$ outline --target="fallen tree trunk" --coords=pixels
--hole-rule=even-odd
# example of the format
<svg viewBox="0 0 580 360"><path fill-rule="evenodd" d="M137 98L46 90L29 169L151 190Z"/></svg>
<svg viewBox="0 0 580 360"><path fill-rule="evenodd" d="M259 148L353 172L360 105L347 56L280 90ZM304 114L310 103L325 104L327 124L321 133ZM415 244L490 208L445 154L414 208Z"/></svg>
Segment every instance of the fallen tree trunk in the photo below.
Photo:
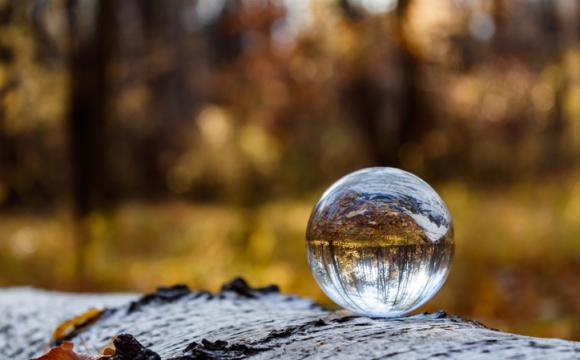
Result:
<svg viewBox="0 0 580 360"><path fill-rule="evenodd" d="M0 359L29 359L66 340L75 343L75 349L88 353L96 353L120 333L115 341L119 355L123 347L128 352L115 359L193 359L222 358L231 359L251 357L264 359L281 358L382 358L405 359L410 358L545 359L580 359L580 343L555 339L544 339L521 336L490 329L479 323L448 315L443 312L427 313L396 319L383 319L358 316L342 311L328 311L308 299L280 294L275 286L257 289L249 288L243 280L237 279L225 285L218 294L190 291L184 286L160 288L157 292L140 297L136 295L75 295L21 288L0 290ZM51 340L52 331L61 322L95 306L105 308L102 312L81 321ZM143 346L135 345L137 339Z"/></svg>

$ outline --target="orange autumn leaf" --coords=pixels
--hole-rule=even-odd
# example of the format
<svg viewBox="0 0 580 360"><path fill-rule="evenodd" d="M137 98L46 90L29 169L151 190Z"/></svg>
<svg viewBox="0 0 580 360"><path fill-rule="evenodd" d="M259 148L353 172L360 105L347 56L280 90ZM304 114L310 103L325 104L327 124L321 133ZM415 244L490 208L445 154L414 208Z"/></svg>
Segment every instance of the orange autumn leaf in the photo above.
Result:
<svg viewBox="0 0 580 360"><path fill-rule="evenodd" d="M73 332L84 327L88 326L94 322L102 315L103 311L95 308L92 308L81 314L63 322L55 329L52 335L52 340L55 341L64 338L69 335Z"/></svg>
<svg viewBox="0 0 580 360"><path fill-rule="evenodd" d="M96 360L105 359L109 357L108 355L102 356L104 355L92 355L76 353L73 349L74 345L69 342L65 342L58 347L53 348L47 353L32 360Z"/></svg>

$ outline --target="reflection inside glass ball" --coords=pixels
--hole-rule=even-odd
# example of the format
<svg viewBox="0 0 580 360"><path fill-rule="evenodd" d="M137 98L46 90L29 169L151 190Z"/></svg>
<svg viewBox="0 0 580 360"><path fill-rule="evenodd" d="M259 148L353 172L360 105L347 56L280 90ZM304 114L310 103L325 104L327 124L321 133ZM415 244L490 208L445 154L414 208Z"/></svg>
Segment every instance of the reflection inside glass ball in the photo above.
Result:
<svg viewBox="0 0 580 360"><path fill-rule="evenodd" d="M309 264L315 279L324 292L337 304L356 313L370 316L391 317L400 316L417 308L435 295L447 278L454 251L453 227L449 211L441 198L426 182L407 172L393 168L376 167L360 170L341 178L328 189L313 209L307 228L307 251Z"/></svg>

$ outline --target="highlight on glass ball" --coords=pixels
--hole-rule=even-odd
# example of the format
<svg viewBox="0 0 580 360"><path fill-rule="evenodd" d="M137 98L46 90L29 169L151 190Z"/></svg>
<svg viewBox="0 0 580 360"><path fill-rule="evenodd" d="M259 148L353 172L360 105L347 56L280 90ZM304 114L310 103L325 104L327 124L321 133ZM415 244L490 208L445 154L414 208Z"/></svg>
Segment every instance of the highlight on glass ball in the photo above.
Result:
<svg viewBox="0 0 580 360"><path fill-rule="evenodd" d="M307 230L307 252L309 265L316 281L329 298L342 307L359 314L378 317L394 317L401 316L419 307L434 296L446 280L454 254L453 226L450 214L444 202L431 186L413 174L396 168L376 167L360 170L344 176L327 189L312 211Z"/></svg>

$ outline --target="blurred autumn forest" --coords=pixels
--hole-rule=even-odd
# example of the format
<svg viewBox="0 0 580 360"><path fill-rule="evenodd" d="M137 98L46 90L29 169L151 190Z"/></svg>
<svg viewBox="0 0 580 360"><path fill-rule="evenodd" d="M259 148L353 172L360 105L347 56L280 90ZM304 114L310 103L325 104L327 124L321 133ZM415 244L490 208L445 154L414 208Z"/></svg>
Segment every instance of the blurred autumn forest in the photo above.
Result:
<svg viewBox="0 0 580 360"><path fill-rule="evenodd" d="M346 173L365 166L396 166L415 173L432 183L448 204L455 221L457 250L454 268L445 287L423 310L442 308L507 331L580 340L580 129L580 3L573 0L442 0L435 3L425 0L122 0L0 0L0 286L29 285L58 289L147 291L160 284L185 282L194 287L214 289L230 277L242 274L255 284L279 283L285 291L311 296L329 305L309 274L305 258L304 231L311 208L326 186Z"/></svg>

